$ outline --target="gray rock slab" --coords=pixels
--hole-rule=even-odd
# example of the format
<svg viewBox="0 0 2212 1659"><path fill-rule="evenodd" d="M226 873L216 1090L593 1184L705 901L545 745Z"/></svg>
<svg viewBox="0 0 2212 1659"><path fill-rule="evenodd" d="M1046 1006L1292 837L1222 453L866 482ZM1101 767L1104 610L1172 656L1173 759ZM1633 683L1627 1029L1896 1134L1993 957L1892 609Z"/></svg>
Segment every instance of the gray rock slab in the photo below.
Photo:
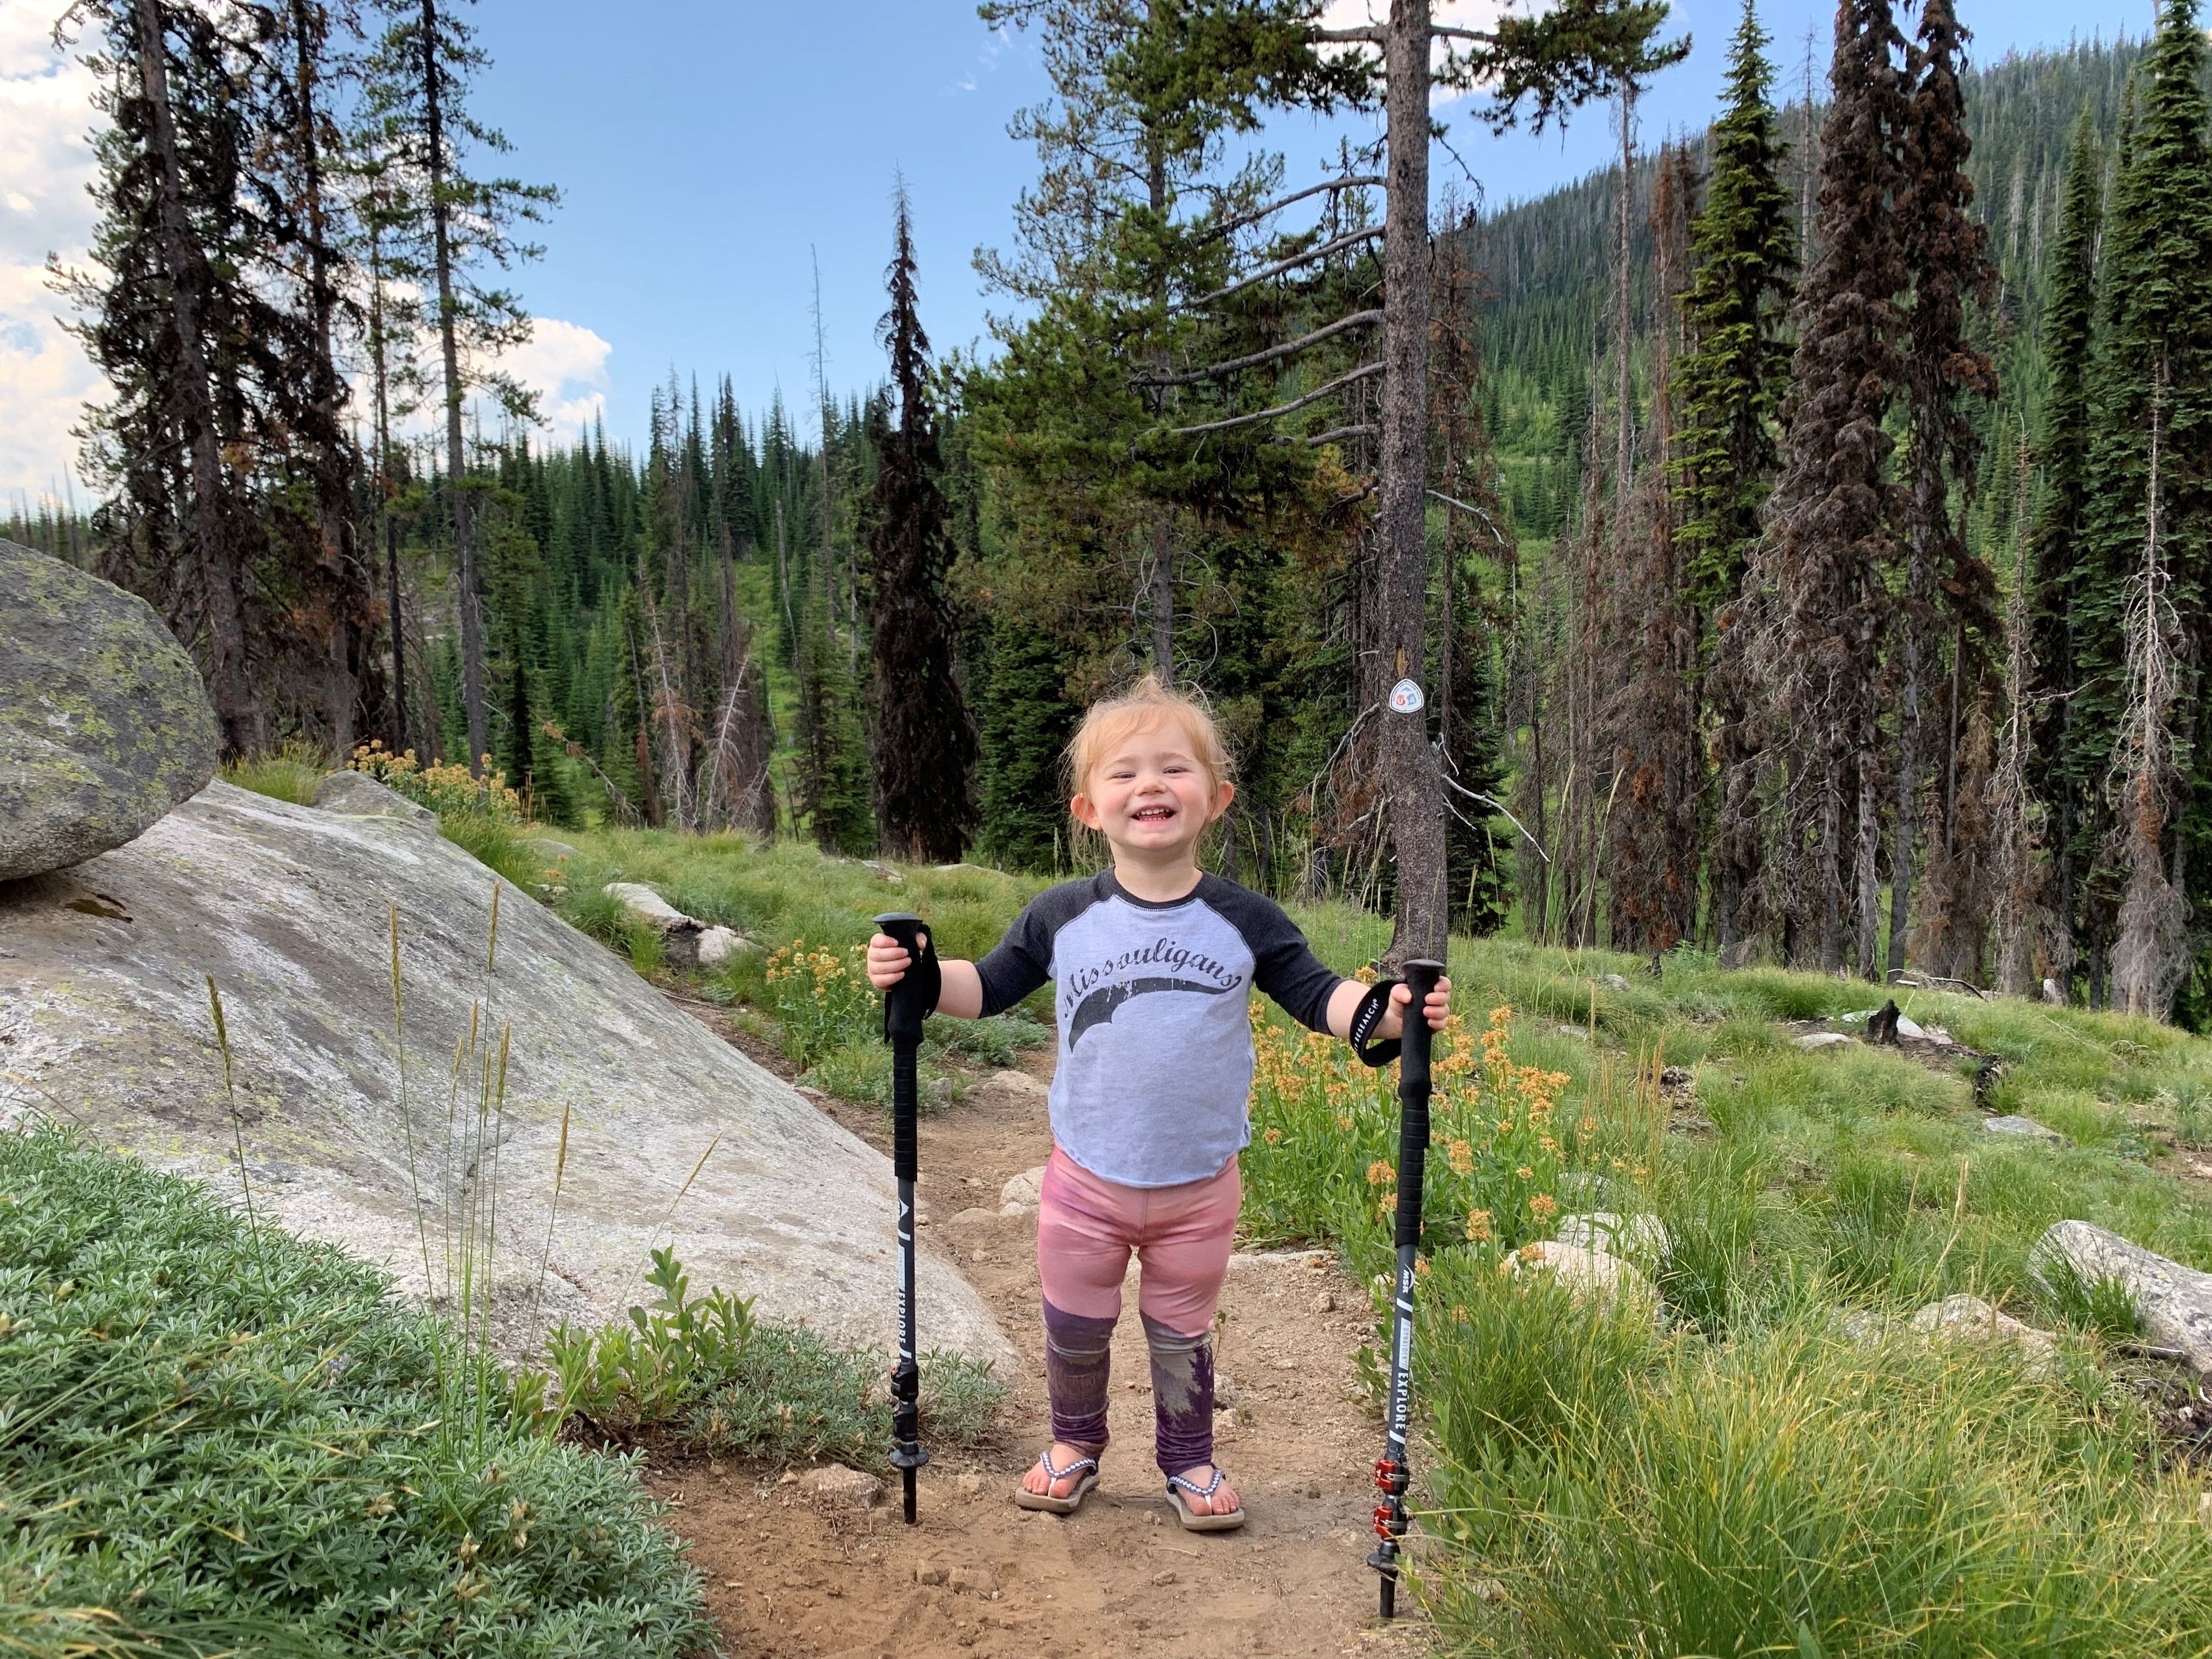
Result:
<svg viewBox="0 0 2212 1659"><path fill-rule="evenodd" d="M2062 1144L2065 1139L2061 1133L2029 1117L2017 1115L2006 1115L1985 1118L1984 1125L1986 1133L2008 1137L2037 1139L2051 1144Z"/></svg>
<svg viewBox="0 0 2212 1659"><path fill-rule="evenodd" d="M0 886L0 1119L41 1110L151 1163L202 1176L217 1194L238 1194L232 1135L204 974L222 988L252 1198L263 1215L386 1264L415 1296L446 1290L441 1216L465 1199L471 1113L448 1137L448 1075L473 1009L488 1030L511 1029L505 1109L488 1128L498 1174L495 1335L513 1352L537 1340L538 1319L616 1319L642 1296L650 1248L672 1243L698 1291L714 1285L755 1298L762 1317L806 1323L837 1342L890 1346L895 1310L895 1193L888 1161L642 982L620 958L510 888L500 892L497 957L485 971L495 877L463 850L403 819L339 814L269 799L216 782L130 844L68 872ZM919 1266L922 1344L1007 1362L1012 1353L977 1291L927 1249ZM392 906L398 907L404 988L406 1091L402 1095L388 969ZM556 1213L549 1206L564 1110L569 1142Z"/></svg>
<svg viewBox="0 0 2212 1659"><path fill-rule="evenodd" d="M2060 1262L2084 1284L2117 1280L2132 1297L2141 1331L2147 1343L2179 1349L2198 1372L2212 1371L2212 1274L2183 1266L2089 1223L2069 1219L2053 1224L2033 1248L2030 1267L2047 1282Z"/></svg>
<svg viewBox="0 0 2212 1659"><path fill-rule="evenodd" d="M0 539L0 883L74 866L133 839L209 781L217 760L218 732L197 667L151 607L132 594L29 548Z"/></svg>
<svg viewBox="0 0 2212 1659"><path fill-rule="evenodd" d="M355 816L389 817L413 823L434 832L438 824L435 812L361 772L340 770L327 775L317 784L312 804L319 809Z"/></svg>

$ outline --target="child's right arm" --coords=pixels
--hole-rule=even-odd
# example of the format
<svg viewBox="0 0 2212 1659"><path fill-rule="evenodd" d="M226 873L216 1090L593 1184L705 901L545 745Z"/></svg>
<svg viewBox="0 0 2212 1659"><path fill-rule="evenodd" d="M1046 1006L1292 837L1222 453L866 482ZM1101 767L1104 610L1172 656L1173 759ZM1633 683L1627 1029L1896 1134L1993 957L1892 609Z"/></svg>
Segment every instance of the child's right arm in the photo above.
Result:
<svg viewBox="0 0 2212 1659"><path fill-rule="evenodd" d="M981 1017L983 1006L983 988L975 963L963 959L939 958L942 988L935 1012L970 1019ZM868 942L866 967L871 983L879 990L888 990L902 978L912 960L905 948L888 935L878 933Z"/></svg>

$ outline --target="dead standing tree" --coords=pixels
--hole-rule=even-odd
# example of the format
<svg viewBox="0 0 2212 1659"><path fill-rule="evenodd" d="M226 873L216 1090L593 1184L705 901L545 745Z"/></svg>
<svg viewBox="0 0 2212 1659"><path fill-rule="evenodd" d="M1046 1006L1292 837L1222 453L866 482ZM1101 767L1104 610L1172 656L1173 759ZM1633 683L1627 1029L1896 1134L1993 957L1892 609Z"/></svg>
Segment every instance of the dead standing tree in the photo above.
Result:
<svg viewBox="0 0 2212 1659"><path fill-rule="evenodd" d="M1386 120L1381 355L1317 388L1261 412L1182 430L1183 436L1281 417L1380 374L1383 386L1374 419L1323 435L1372 437L1376 471L1373 622L1364 633L1353 732L1374 778L1396 861L1398 907L1388 961L1443 955L1449 917L1443 773L1427 712L1428 561L1426 543L1431 287L1429 152L1432 87L1485 88L1490 97L1484 116L1495 131L1517 125L1525 110L1537 131L1570 109L1680 58L1688 43L1651 44L1666 13L1663 0L1567 0L1535 17L1505 15L1487 31L1435 24L1429 0L1391 0L1388 21L1351 28L1305 27L1307 51L1352 46L1367 76L1364 98L1379 91ZM1319 9L1309 0L1285 0L1289 15L1310 20ZM1319 330L1266 357L1273 362L1322 337ZM1334 251L1326 243L1294 258L1301 264ZM1325 332L1353 326L1352 318L1339 318Z"/></svg>

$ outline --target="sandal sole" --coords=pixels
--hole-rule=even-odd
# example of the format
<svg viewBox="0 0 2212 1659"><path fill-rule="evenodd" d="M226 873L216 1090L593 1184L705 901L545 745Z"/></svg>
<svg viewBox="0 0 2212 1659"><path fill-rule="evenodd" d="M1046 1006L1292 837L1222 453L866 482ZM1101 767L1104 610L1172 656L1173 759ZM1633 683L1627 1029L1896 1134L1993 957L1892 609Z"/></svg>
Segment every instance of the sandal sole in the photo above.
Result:
<svg viewBox="0 0 2212 1659"><path fill-rule="evenodd" d="M1024 1510L1061 1515L1073 1515L1080 1507L1085 1498L1097 1484L1099 1477L1095 1471L1085 1474L1073 1492L1061 1497L1054 1497L1048 1493L1038 1493L1018 1487L1014 1495L1017 1506Z"/></svg>
<svg viewBox="0 0 2212 1659"><path fill-rule="evenodd" d="M1200 1515L1188 1509L1182 1495L1178 1492L1170 1492L1170 1500L1176 1510L1183 1529L1193 1532L1220 1532L1234 1530L1242 1527L1247 1517L1241 1506L1237 1510L1222 1515Z"/></svg>

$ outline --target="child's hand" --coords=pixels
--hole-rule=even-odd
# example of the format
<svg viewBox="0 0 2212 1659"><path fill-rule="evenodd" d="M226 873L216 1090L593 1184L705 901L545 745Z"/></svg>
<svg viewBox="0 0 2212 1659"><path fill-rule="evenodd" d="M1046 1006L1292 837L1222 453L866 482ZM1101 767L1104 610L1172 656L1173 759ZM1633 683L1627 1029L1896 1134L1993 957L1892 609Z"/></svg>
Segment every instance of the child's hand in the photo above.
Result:
<svg viewBox="0 0 2212 1659"><path fill-rule="evenodd" d="M1411 988L1401 982L1391 989L1389 1010L1377 1024L1376 1037L1383 1039L1402 1036L1405 1011L1411 1000ZM1440 976L1425 1000L1424 1010L1430 1028L1439 1032L1443 1030L1449 1015L1450 980Z"/></svg>
<svg viewBox="0 0 2212 1659"><path fill-rule="evenodd" d="M891 937L879 933L871 938L866 949L866 972L870 981L878 991L887 991L902 980L912 961L907 949Z"/></svg>

